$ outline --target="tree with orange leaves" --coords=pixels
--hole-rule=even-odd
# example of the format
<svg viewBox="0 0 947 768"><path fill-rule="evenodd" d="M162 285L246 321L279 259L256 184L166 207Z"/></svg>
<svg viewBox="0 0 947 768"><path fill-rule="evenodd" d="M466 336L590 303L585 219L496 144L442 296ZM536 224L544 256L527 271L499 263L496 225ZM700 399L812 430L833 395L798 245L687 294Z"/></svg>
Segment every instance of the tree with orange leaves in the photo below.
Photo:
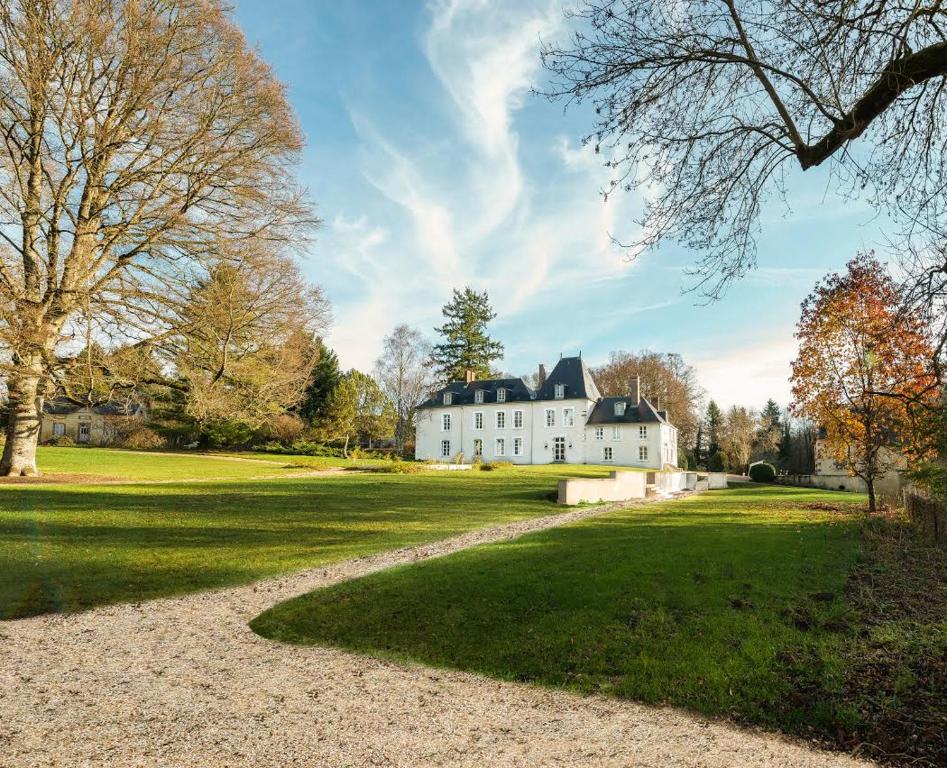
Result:
<svg viewBox="0 0 947 768"><path fill-rule="evenodd" d="M848 263L846 272L828 275L804 301L796 335L799 342L798 358L792 363L792 388L795 413L813 420L825 430L826 446L838 465L866 482L869 499L869 514L876 510L875 482L892 469L896 453L916 454L922 451L913 420L917 406L932 403L936 395L936 381L929 362L934 356L927 327L917 316L900 311L900 296L893 280L873 255L860 255Z"/></svg>

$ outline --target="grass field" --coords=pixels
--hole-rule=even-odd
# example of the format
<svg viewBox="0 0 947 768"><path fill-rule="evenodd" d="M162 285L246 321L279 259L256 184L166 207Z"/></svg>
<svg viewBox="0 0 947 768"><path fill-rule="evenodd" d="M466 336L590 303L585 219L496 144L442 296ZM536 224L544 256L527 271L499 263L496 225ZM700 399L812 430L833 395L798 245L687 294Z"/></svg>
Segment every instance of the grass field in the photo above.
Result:
<svg viewBox="0 0 947 768"><path fill-rule="evenodd" d="M279 474L289 457L251 463L212 457L136 453L85 448L43 448L39 460L44 471L152 481L165 483L26 485L0 486L0 618L83 609L106 603L133 601L252 581L263 577L445 537L480 527L554 512L555 478L574 469L557 466L556 471L430 472L419 475L385 475L348 472L312 478L251 479L256 476ZM579 467L573 471L586 475L598 470ZM203 482L172 482L199 477Z"/></svg>
<svg viewBox="0 0 947 768"><path fill-rule="evenodd" d="M773 487L749 486L621 512L377 574L306 595L270 609L251 623L265 637L301 644L329 644L364 653L474 671L497 677L676 706L822 738L845 748L866 741L882 753L922 754L933 749L937 760L947 756L944 740L947 627L941 558L930 551L894 563L872 556L861 514L845 511L844 502L864 502L854 495ZM910 592L938 608L924 616L906 615L897 607ZM941 564L910 585L900 578L924 557ZM867 590L851 590L853 574L868 573ZM875 584L897 584L885 598Z"/></svg>
<svg viewBox="0 0 947 768"><path fill-rule="evenodd" d="M38 464L44 475L55 476L61 475L120 480L140 480L149 481L215 479L219 480L242 479L291 473L300 469L295 457L265 455L252 456L253 460L242 460L224 455L213 455L132 451L98 448L39 447Z"/></svg>

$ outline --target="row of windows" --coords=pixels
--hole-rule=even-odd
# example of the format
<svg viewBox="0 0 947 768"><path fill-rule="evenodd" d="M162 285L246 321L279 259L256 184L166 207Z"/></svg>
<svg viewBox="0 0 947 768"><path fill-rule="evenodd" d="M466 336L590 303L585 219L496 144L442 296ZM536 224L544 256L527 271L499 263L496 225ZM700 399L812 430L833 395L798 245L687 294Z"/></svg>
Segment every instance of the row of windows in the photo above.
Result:
<svg viewBox="0 0 947 768"><path fill-rule="evenodd" d="M611 430L611 440L621 440L622 431L620 426L613 426ZM595 427L595 440L604 440L605 434L605 427ZM639 439L647 439L647 426L639 426Z"/></svg>
<svg viewBox="0 0 947 768"><path fill-rule="evenodd" d="M507 455L507 440L503 438L496 438L494 444L494 457L503 457ZM515 436L512 440L512 456L518 457L523 455L523 439ZM446 439L441 441L441 458L448 458L452 457L451 441ZM614 447L607 446L602 449L603 462L614 462ZM474 457L478 458L483 456L483 440L477 438L474 442ZM643 462L648 460L648 446L638 446L638 459Z"/></svg>
<svg viewBox="0 0 947 768"><path fill-rule="evenodd" d="M494 445L494 456L499 457L507 456L507 440L504 438L496 438ZM512 439L512 456L523 456L523 438L516 437ZM451 441L446 439L441 441L441 454L442 458L448 458L452 456L451 445ZM483 457L483 440L477 439L474 442L474 457Z"/></svg>
<svg viewBox="0 0 947 768"><path fill-rule="evenodd" d="M562 413L562 427L571 427L575 426L575 408L563 408ZM496 411L495 416L495 428L504 430L507 426L506 411ZM523 427L523 410L513 410L512 415L512 425L515 430ZM545 409L545 426L550 427L556 427L556 409ZM484 412L474 412L473 417L473 429L480 430L484 428ZM452 426L452 414L442 414L442 431L449 431Z"/></svg>
<svg viewBox="0 0 947 768"><path fill-rule="evenodd" d="M557 383L554 387L554 399L564 399L565 395L565 386ZM507 396L507 390L503 388L496 389L496 402L501 403L506 402ZM485 402L485 390L479 389L475 391L475 402L479 404ZM451 405L453 402L453 393L449 392L443 392L442 400L444 405Z"/></svg>
<svg viewBox="0 0 947 768"><path fill-rule="evenodd" d="M614 460L614 448L610 446L605 446L603 449L603 462L610 462ZM639 446L638 453L638 457L639 461L648 461L648 446Z"/></svg>
<svg viewBox="0 0 947 768"><path fill-rule="evenodd" d="M573 408L564 408L562 412L562 427L571 427L575 425L575 413ZM556 409L545 409L545 426L550 427L556 427ZM496 411L495 416L495 425L497 429L506 429L506 411ZM484 412L474 412L473 417L473 429L480 430L484 428ZM519 429L523 427L523 410L513 410L513 429ZM442 431L450 431L452 424L452 414L442 414ZM612 440L620 440L622 431L620 426L612 426ZM595 427L595 440L604 440L605 432L605 427ZM647 439L647 426L639 426L639 439Z"/></svg>

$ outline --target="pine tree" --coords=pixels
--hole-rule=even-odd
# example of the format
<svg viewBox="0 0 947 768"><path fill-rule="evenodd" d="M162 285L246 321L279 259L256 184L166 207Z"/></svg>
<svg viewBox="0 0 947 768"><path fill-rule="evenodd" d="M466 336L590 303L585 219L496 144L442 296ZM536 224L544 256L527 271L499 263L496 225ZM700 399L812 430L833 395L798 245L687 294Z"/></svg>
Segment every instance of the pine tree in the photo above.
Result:
<svg viewBox="0 0 947 768"><path fill-rule="evenodd" d="M313 371L304 399L299 408L299 415L308 423L313 426L317 426L320 419L324 416L330 396L340 381L341 375L336 354L320 339L316 342L318 346L318 359Z"/></svg>
<svg viewBox="0 0 947 768"><path fill-rule="evenodd" d="M754 448L754 455L771 460L777 457L782 436L782 429L781 412L778 405L773 399L769 399L759 417L759 423Z"/></svg>
<svg viewBox="0 0 947 768"><path fill-rule="evenodd" d="M721 410L714 400L710 400L707 408L704 425L707 436L708 447L706 452L707 458L720 451L720 441L723 424L723 415Z"/></svg>
<svg viewBox="0 0 947 768"><path fill-rule="evenodd" d="M491 374L491 363L501 358L503 353L503 345L489 337L485 326L497 316L490 306L487 291L480 293L466 286L462 292L454 288L452 300L441 309L446 321L441 327L435 329L443 338L442 342L434 346L431 361L435 367L438 379L443 382L462 380L467 370L471 371L479 378L489 378Z"/></svg>

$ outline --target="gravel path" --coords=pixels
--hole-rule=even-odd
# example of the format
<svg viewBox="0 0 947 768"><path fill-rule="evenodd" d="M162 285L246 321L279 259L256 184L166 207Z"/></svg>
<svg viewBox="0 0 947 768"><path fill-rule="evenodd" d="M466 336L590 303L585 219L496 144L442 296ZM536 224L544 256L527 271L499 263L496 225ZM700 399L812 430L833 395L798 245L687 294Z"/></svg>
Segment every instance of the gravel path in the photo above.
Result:
<svg viewBox="0 0 947 768"><path fill-rule="evenodd" d="M467 534L447 541L345 562L249 586L139 604L107 607L72 616L47 616L0 624L0 766L306 766L331 768L371 766L708 766L811 767L868 765L844 756L814 751L802 744L697 718L677 711L502 682L470 674L399 665L329 649L286 646L267 641L250 632L246 622L264 608L296 594L398 564L442 554L608 511L608 507L581 510Z"/></svg>

